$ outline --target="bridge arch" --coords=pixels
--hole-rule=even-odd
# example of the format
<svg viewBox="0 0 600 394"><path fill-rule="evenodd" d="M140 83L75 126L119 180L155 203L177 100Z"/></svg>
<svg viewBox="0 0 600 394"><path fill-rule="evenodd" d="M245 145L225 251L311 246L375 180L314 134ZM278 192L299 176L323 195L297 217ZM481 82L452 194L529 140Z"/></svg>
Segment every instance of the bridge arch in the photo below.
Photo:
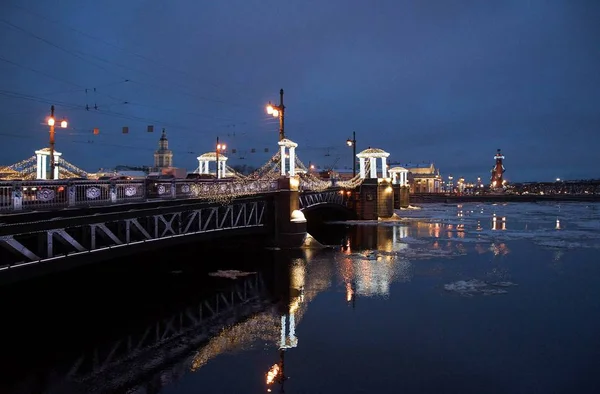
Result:
<svg viewBox="0 0 600 394"><path fill-rule="evenodd" d="M334 202L319 202L302 208L301 211L305 217L309 226L319 225L329 221L355 220L357 216L355 211L348 207L342 204Z"/></svg>
<svg viewBox="0 0 600 394"><path fill-rule="evenodd" d="M306 218L309 227L321 224L328 221L351 220L356 218L356 212L347 206L348 200L343 189L332 189L319 192L305 192L300 194L299 199L299 207Z"/></svg>

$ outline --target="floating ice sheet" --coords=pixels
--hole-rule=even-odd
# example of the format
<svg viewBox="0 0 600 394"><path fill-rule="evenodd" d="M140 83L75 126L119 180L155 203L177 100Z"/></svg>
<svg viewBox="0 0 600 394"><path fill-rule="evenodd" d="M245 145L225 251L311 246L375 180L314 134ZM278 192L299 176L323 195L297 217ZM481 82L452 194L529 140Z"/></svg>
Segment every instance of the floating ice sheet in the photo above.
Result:
<svg viewBox="0 0 600 394"><path fill-rule="evenodd" d="M464 296L471 297L477 295L491 295L506 294L508 293L507 288L517 286L516 284L508 281L494 282L486 282L475 279L469 280L462 280L447 284L443 286L446 291L455 293Z"/></svg>
<svg viewBox="0 0 600 394"><path fill-rule="evenodd" d="M218 271L211 273L209 273L209 276L226 278L235 280L239 277L242 277L252 275L257 273L255 272L245 272L237 270L218 270Z"/></svg>

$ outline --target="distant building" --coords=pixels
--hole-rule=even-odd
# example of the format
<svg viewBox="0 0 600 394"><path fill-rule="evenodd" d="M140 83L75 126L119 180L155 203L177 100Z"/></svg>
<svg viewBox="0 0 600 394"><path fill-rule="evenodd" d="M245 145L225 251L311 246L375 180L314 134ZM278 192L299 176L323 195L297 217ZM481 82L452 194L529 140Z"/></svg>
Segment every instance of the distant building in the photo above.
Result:
<svg viewBox="0 0 600 394"><path fill-rule="evenodd" d="M408 180L411 193L438 193L442 191L441 189L442 181L440 174L439 169L436 169L434 163L423 163L419 164L409 163L404 164L396 163L408 170Z"/></svg>
<svg viewBox="0 0 600 394"><path fill-rule="evenodd" d="M502 188L504 185L504 181L503 176L505 169L503 165L504 155L502 154L500 149L497 149L496 155L494 156L495 164L491 171L491 188Z"/></svg>
<svg viewBox="0 0 600 394"><path fill-rule="evenodd" d="M183 168L177 168L173 167L173 152L168 147L168 141L165 129L163 129L161 137L159 141L158 148L154 154L154 166L148 170L151 173L156 173L166 175L172 175L178 178L186 178L187 170Z"/></svg>
<svg viewBox="0 0 600 394"><path fill-rule="evenodd" d="M154 168L159 171L163 169L173 167L173 155L172 151L168 149L168 141L165 129L163 129L161 137L159 141L159 149L155 151L154 156Z"/></svg>

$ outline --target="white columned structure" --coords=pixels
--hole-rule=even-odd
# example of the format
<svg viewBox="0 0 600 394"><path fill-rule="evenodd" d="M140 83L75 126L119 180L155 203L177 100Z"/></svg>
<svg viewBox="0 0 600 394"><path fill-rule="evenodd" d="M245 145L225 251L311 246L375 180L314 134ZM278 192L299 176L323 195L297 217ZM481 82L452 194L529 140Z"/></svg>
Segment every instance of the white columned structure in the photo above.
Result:
<svg viewBox="0 0 600 394"><path fill-rule="evenodd" d="M394 167L389 170L389 174L391 175L393 184L398 184L401 186L407 186L408 182L407 177L408 171L406 168L400 167Z"/></svg>
<svg viewBox="0 0 600 394"><path fill-rule="evenodd" d="M377 162L375 157L371 157L369 158L370 164L370 178L377 178Z"/></svg>
<svg viewBox="0 0 600 394"><path fill-rule="evenodd" d="M298 144L288 139L284 139L278 142L278 144L280 147L280 167L281 171L280 172L281 176L285 176L289 174L289 176L294 176L296 172L295 169L295 150L298 146ZM286 160L287 153L285 149L289 149L289 160ZM288 161L290 165L286 165L286 161Z"/></svg>
<svg viewBox="0 0 600 394"><path fill-rule="evenodd" d="M295 146L294 148L293 146L289 148L289 173L290 177L294 176L295 174Z"/></svg>
<svg viewBox="0 0 600 394"><path fill-rule="evenodd" d="M281 176L285 176L286 174L286 159L285 146L281 145L280 146L280 172Z"/></svg>
<svg viewBox="0 0 600 394"><path fill-rule="evenodd" d="M55 165L54 170L53 179L59 179L59 158L60 154L57 154L55 151L54 158Z"/></svg>
<svg viewBox="0 0 600 394"><path fill-rule="evenodd" d="M365 177L366 179L365 168L365 159L364 157L360 157L359 160L359 164L360 178L364 179Z"/></svg>
<svg viewBox="0 0 600 394"><path fill-rule="evenodd" d="M36 179L48 179L48 167L50 155L50 148L43 148L43 149L35 151L36 157ZM53 179L59 179L59 159L62 153L55 151L54 154L55 166L52 180Z"/></svg>
<svg viewBox="0 0 600 394"><path fill-rule="evenodd" d="M377 159L381 159L382 165L382 169L381 173L383 178L387 178L387 164L386 160L390 154L380 149L373 148L369 148L357 154L356 157L359 158L360 173L360 177L364 179L367 177L365 164L367 159L369 160L370 169L369 174L369 178L378 178Z"/></svg>
<svg viewBox="0 0 600 394"><path fill-rule="evenodd" d="M36 179L42 179L42 155L36 152L37 161L36 164Z"/></svg>
<svg viewBox="0 0 600 394"><path fill-rule="evenodd" d="M217 177L221 178L225 177L226 173L226 163L228 159L224 154L218 154L218 164L217 161L217 156L216 152L208 152L196 157L199 163L198 172L201 174L210 174L210 163L215 161L216 165L215 173Z"/></svg>

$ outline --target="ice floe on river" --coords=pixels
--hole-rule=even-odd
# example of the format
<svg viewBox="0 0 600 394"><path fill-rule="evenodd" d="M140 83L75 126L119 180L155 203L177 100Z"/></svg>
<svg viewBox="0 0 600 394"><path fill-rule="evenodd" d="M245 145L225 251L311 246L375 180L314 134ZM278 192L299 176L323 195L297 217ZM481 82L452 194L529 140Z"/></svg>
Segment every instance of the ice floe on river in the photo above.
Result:
<svg viewBox="0 0 600 394"><path fill-rule="evenodd" d="M231 279L235 280L239 277L242 277L256 274L256 272L245 272L237 270L218 270L218 271L210 273L209 272L209 276L216 277Z"/></svg>
<svg viewBox="0 0 600 394"><path fill-rule="evenodd" d="M451 283L443 285L444 290L464 296L471 297L477 295L491 295L508 294L508 288L516 286L518 285L509 281L491 282L486 282L475 279L469 280L461 280Z"/></svg>

